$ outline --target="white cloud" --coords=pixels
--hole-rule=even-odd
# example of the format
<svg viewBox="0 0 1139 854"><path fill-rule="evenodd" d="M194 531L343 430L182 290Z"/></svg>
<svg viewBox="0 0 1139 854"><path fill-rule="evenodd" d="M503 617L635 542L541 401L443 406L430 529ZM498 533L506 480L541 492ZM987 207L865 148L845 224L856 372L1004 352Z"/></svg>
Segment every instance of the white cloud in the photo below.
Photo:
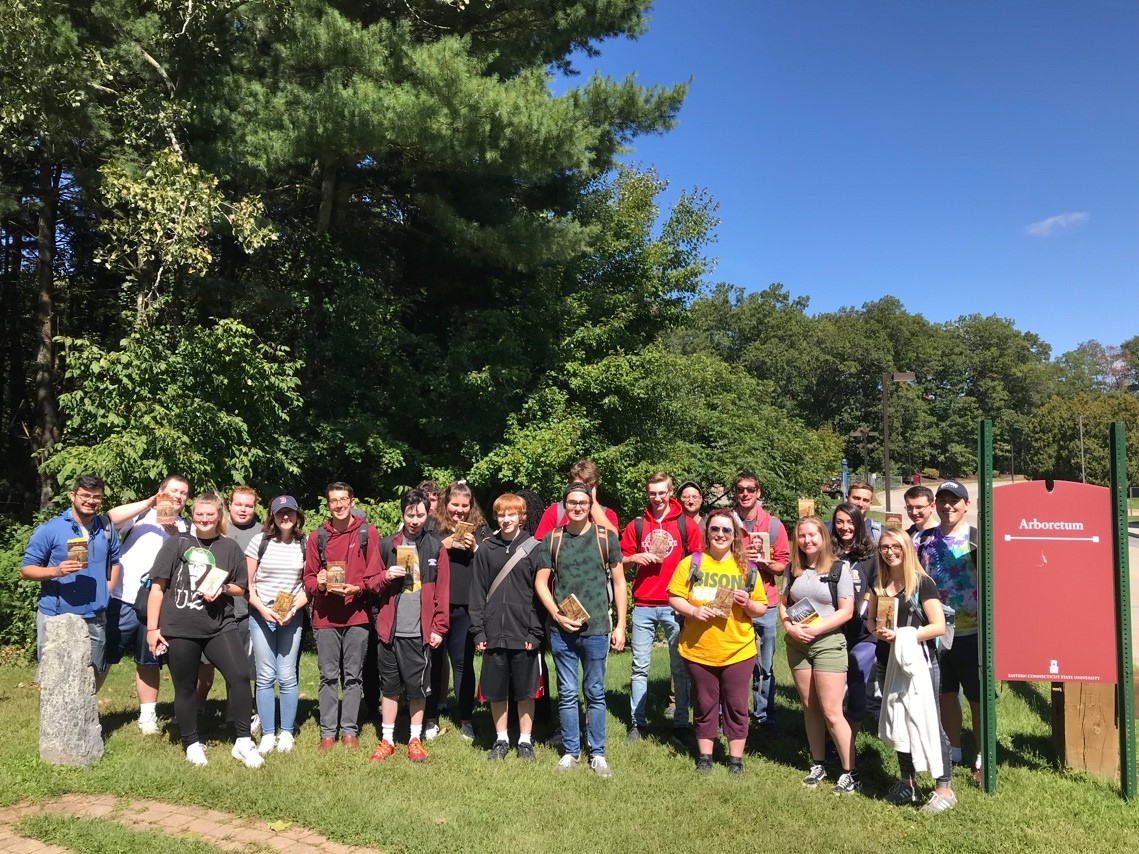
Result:
<svg viewBox="0 0 1139 854"><path fill-rule="evenodd" d="M1044 238L1052 236L1055 232L1088 222L1090 214L1084 210L1079 212L1071 212L1049 217L1043 220L1027 225L1024 230L1028 236Z"/></svg>

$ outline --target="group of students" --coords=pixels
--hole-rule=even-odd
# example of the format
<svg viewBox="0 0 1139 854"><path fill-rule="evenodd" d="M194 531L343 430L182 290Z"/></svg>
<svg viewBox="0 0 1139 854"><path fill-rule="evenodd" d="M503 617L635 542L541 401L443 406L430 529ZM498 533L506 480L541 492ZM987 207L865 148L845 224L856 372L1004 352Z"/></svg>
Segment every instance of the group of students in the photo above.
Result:
<svg viewBox="0 0 1139 854"><path fill-rule="evenodd" d="M168 665L175 692L175 714L188 761L207 763L196 726L204 662L217 666L225 679L237 737L232 755L255 768L270 751L291 751L297 711L297 663L304 622L312 623L318 658L320 751L359 748L359 716L369 655L380 685L381 739L370 760L393 757L399 697L406 697L410 721L407 755L413 763L427 760L424 742L438 735L449 658L461 734L474 739L475 651L481 652L480 695L489 703L496 736L487 759L502 760L511 752L507 723L512 700L518 709L517 758L533 761L533 722L546 648L553 656L557 680L562 771L576 767L582 754L579 692L585 696L588 764L602 778L612 775L605 753L605 669L608 653L626 647L626 572L632 575L630 742L647 736L647 677L655 633L661 628L669 644L674 745L695 752L697 773L711 772L714 740L722 730L728 745L728 773L740 775L749 722L774 731L773 655L777 625L783 629L789 666L801 701L812 763L803 785L818 787L826 778L828 733L842 770L832 790L844 794L860 789L853 742L881 687L880 735L897 750L903 777L886 798L897 805L917 801L916 771L929 770L937 782L925 809L938 812L956 805L950 785L951 747L941 723L940 646L945 635L946 609L916 550L941 540L916 524L909 532L868 522L858 483L826 524L814 514L798 519L791 532L764 510L757 476L742 471L734 481L735 503L706 509L700 485L687 481L673 498L673 480L662 471L646 479L646 509L619 531L616 515L597 501L597 466L585 459L574 466L562 500L544 509L532 493L499 495L488 524L466 482L453 483L440 493L430 481L400 496L400 529L384 538L358 513L350 485L336 481L325 488L329 518L306 536L304 515L291 495L274 497L259 531L246 522L243 545L226 535L231 521L221 497L208 491L194 498L188 530L164 517L165 536L140 584L146 653ZM81 571L42 552L50 537L32 536L22 574L43 582L40 613L79 575L97 575L99 518L77 482L66 521L85 529L93 548ZM109 512L107 520L142 524L183 480L175 477L150 499ZM110 584L119 573L117 540L108 536L104 554ZM237 603L247 604L248 645L243 640ZM948 501L964 489L951 481L937 492ZM258 717L264 735L253 745L250 723Z"/></svg>

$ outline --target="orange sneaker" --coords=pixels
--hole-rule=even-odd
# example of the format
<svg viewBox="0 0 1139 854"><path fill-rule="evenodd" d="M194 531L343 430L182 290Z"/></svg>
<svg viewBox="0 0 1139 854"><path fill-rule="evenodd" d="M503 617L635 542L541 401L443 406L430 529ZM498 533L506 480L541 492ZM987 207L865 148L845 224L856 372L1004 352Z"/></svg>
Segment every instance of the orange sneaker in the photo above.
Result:
<svg viewBox="0 0 1139 854"><path fill-rule="evenodd" d="M383 739L379 744L374 752L370 757L369 761L378 762L382 761L392 756L395 751L394 744Z"/></svg>
<svg viewBox="0 0 1139 854"><path fill-rule="evenodd" d="M408 747L408 757L411 762L419 763L427 761L427 755L419 738L414 738L410 740Z"/></svg>

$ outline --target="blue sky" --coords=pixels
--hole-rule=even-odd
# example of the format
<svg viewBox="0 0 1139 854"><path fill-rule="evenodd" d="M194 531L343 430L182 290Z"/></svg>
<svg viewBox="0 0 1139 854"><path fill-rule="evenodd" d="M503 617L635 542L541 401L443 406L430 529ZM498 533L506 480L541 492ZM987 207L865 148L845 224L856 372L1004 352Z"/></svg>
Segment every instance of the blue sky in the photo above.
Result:
<svg viewBox="0 0 1139 854"><path fill-rule="evenodd" d="M620 77L633 72L643 86L692 80L677 128L668 134L638 140L628 161L654 167L671 182L670 199L684 188L705 187L720 204L716 269L712 278L756 291L780 280L794 296L807 295L813 313L896 295L908 309L938 323L975 312L1013 318L1019 329L1040 334L1056 357L1088 338L1115 345L1139 332L1139 2L1132 0L919 0L657 0L645 37L604 42L600 59L577 61L577 68Z"/></svg>

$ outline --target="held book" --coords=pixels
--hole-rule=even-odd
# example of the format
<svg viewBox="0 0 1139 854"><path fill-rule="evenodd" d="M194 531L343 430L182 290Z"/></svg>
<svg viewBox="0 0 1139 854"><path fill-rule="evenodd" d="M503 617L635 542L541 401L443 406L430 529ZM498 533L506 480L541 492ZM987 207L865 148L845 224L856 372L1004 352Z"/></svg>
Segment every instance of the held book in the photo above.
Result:
<svg viewBox="0 0 1139 854"><path fill-rule="evenodd" d="M896 630L896 612L897 600L891 596L881 596L877 599L876 624L879 629L883 629Z"/></svg>
<svg viewBox="0 0 1139 854"><path fill-rule="evenodd" d="M812 498L798 498L798 514L799 518L809 517L815 515L815 500Z"/></svg>
<svg viewBox="0 0 1139 854"><path fill-rule="evenodd" d="M290 592L280 591L277 595L271 608L273 613L283 620L287 617L292 608L294 601L294 597Z"/></svg>
<svg viewBox="0 0 1139 854"><path fill-rule="evenodd" d="M821 622L821 618L818 614L814 606L808 599L804 598L797 601L786 609L786 617L793 623L811 625Z"/></svg>
<svg viewBox="0 0 1139 854"><path fill-rule="evenodd" d="M213 566L202 577L197 586L197 591L205 597L212 597L216 596L227 582L229 574L227 570L218 566Z"/></svg>
<svg viewBox="0 0 1139 854"><path fill-rule="evenodd" d="M344 562L329 562L326 571L326 587L331 588L339 587L345 584L346 578L346 570Z"/></svg>
<svg viewBox="0 0 1139 854"><path fill-rule="evenodd" d="M459 521L455 523L455 527L452 533L452 548L465 548L458 543L469 534L474 533L475 527L472 523L465 521Z"/></svg>
<svg viewBox="0 0 1139 854"><path fill-rule="evenodd" d="M734 592L731 588L725 587L717 587L715 596L709 607L721 617L726 617L731 614L734 601Z"/></svg>
<svg viewBox="0 0 1139 854"><path fill-rule="evenodd" d="M770 533L767 531L752 531L749 535L750 542L752 546L758 548L760 561L768 564L771 560L771 554Z"/></svg>
<svg viewBox="0 0 1139 854"><path fill-rule="evenodd" d="M581 622L587 622L591 617L574 594L570 594L561 601L558 605L559 611L565 616L573 620Z"/></svg>
<svg viewBox="0 0 1139 854"><path fill-rule="evenodd" d="M417 558L417 554L416 545L400 545L396 546L396 563L403 568L410 574L414 571Z"/></svg>
<svg viewBox="0 0 1139 854"><path fill-rule="evenodd" d="M901 513L890 512L885 514L885 526L887 529L898 530L903 530L903 518Z"/></svg>

